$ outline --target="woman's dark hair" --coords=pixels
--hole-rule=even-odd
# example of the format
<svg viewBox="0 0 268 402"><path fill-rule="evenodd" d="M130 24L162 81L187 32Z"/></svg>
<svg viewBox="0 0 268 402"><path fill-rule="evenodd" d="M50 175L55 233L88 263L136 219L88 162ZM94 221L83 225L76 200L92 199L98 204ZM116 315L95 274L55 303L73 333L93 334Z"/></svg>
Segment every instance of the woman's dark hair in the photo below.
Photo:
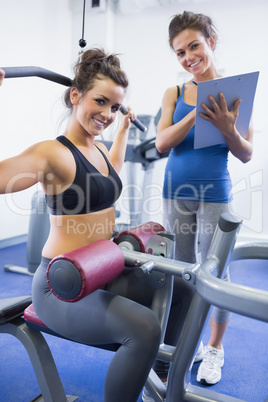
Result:
<svg viewBox="0 0 268 402"><path fill-rule="evenodd" d="M206 39L209 39L212 34L217 42L216 28L213 23L211 18L203 14L198 14L191 12L185 11L181 14L175 15L172 19L169 26L169 43L171 48L173 48L172 44L174 39L178 34L187 29L195 30L196 31L200 31Z"/></svg>
<svg viewBox="0 0 268 402"><path fill-rule="evenodd" d="M86 51L82 54L74 68L74 72L75 76L73 80L72 85L65 93L64 97L64 101L67 108L72 110L73 106L70 99L71 88L74 87L80 92L82 96L88 91L92 89L96 78L100 80L105 77L112 79L115 83L124 88L128 88L128 80L126 74L121 68L120 60L116 54L106 54L103 49L94 48Z"/></svg>

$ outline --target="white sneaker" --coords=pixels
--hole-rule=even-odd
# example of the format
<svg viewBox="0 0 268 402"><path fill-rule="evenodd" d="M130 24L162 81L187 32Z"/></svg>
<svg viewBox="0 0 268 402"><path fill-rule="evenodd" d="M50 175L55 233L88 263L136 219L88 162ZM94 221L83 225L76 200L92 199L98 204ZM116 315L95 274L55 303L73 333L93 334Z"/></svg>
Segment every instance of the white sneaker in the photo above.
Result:
<svg viewBox="0 0 268 402"><path fill-rule="evenodd" d="M201 362L199 361L203 360L205 351L204 350L203 342L201 341L199 345L198 349L194 358L194 363Z"/></svg>
<svg viewBox="0 0 268 402"><path fill-rule="evenodd" d="M197 376L197 381L206 384L215 384L220 381L221 377L221 369L224 364L224 352L223 348L218 350L210 345L205 346L205 354L203 360L198 369Z"/></svg>

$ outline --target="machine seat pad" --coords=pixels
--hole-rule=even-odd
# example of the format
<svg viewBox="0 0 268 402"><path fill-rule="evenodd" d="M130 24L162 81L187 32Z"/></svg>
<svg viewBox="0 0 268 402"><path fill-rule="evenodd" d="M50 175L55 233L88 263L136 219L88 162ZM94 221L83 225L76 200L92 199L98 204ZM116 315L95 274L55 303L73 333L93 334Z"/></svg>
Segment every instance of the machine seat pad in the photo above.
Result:
<svg viewBox="0 0 268 402"><path fill-rule="evenodd" d="M45 325L37 315L34 309L33 304L30 304L24 311L24 318L28 326L38 331L44 332L58 337L65 338L49 328Z"/></svg>
<svg viewBox="0 0 268 402"><path fill-rule="evenodd" d="M25 309L24 314L24 318L27 324L35 324L41 326L41 328L45 327L47 328L46 326L37 315L34 309L33 304L31 304Z"/></svg>
<svg viewBox="0 0 268 402"><path fill-rule="evenodd" d="M46 326L37 315L32 304L31 304L25 309L24 314L24 318L28 326L38 331L44 332L51 335L61 338L69 340L71 340L57 333ZM90 345L105 350L116 351L121 346L118 344L111 344L107 345Z"/></svg>
<svg viewBox="0 0 268 402"><path fill-rule="evenodd" d="M4 324L14 319L15 318L22 316L25 309L28 306L32 303L32 299L31 296L18 296L20 297L15 297L0 299L0 324Z"/></svg>

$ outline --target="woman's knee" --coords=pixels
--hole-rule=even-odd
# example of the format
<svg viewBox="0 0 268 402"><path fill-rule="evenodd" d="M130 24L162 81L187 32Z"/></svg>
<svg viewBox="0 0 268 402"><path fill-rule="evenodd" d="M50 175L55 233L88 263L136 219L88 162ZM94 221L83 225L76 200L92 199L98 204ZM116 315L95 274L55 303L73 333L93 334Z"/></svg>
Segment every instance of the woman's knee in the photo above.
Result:
<svg viewBox="0 0 268 402"><path fill-rule="evenodd" d="M220 324L224 323L229 321L231 317L231 312L214 306L211 313L211 319L217 323Z"/></svg>
<svg viewBox="0 0 268 402"><path fill-rule="evenodd" d="M147 310L143 316L141 320L140 325L135 326L136 330L138 331L138 335L141 341L145 344L151 344L151 345L155 344L159 345L161 336L161 330L160 323L156 315L153 311L148 308L144 307L145 310Z"/></svg>

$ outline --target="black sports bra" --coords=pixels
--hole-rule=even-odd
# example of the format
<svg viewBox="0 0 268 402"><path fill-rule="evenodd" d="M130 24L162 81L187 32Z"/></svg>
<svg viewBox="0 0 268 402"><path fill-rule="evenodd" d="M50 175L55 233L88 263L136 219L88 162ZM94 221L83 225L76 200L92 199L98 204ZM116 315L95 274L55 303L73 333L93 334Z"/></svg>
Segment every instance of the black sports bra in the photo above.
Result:
<svg viewBox="0 0 268 402"><path fill-rule="evenodd" d="M52 215L66 215L87 214L87 213L99 211L112 206L119 197L122 190L122 183L119 177L103 152L97 147L100 152L103 156L109 168L109 174L107 177L101 174L86 158L72 142L64 136L59 136L56 139L68 148L73 154L76 164L76 174L73 183L62 193L55 195L45 195L46 201Z"/></svg>

